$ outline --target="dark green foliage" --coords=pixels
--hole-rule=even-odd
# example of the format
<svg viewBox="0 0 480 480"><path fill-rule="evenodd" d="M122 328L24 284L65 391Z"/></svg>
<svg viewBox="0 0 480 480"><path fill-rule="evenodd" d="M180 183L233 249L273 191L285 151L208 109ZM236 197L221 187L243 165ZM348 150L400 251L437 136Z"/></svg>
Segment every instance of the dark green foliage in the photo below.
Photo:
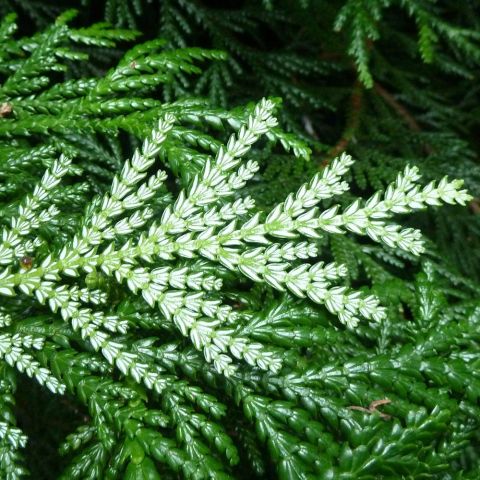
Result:
<svg viewBox="0 0 480 480"><path fill-rule="evenodd" d="M164 109L158 96L162 85L173 81L181 71L187 74L200 72L194 63L199 60L223 58L221 53L193 48L167 52L161 50L164 42L160 40L152 41L129 51L103 78L73 78L63 83L52 83L52 74L67 70L68 61L85 61L89 56L73 48L79 44L102 47L113 47L117 41L131 40L137 36L135 32L110 28L100 24L87 28L73 29L65 23L75 15L69 11L58 19L55 24L44 32L19 42L11 37L15 30L14 16L6 17L1 28L4 37L1 72L4 81L0 91L0 102L6 110L0 125L0 150L6 158L1 174L5 179L6 194L14 193L9 189L22 186L15 179L19 168L32 163L41 167L41 171L31 171L31 179L35 179L59 150L84 160L79 164L85 171L85 180L110 178L112 169L118 168L123 161L120 144L116 134L120 131L142 138L149 130L153 121ZM186 112L195 111L195 104L191 102L184 106ZM80 193L72 191L72 196Z"/></svg>
<svg viewBox="0 0 480 480"><path fill-rule="evenodd" d="M21 479L29 468L31 478L88 479L264 478L297 479L477 479L480 475L479 441L480 353L479 241L478 86L480 51L480 13L476 2L397 0L203 2L180 0L119 0L46 3L0 0L0 12L31 13L40 30L23 37L15 32L15 17L5 16L0 31L0 230L7 230L46 169L55 169L60 154L73 159L36 214L55 206L60 212L44 218L28 217L32 227L7 268L0 267L0 350L0 479ZM325 232L311 241L319 252L310 259L301 255L292 260L294 268L320 260L347 266L343 285L379 299L387 314L379 322L362 318L357 326L346 323L327 307L276 289L240 268L230 268L216 258L181 256L136 258L132 247L153 236L151 224L164 224L164 212L176 204L183 187L188 192L234 133L259 111L251 101L270 96L282 128L274 126L246 155L261 167L246 186L233 194L232 202L249 194L255 201L254 211L268 212L345 150L359 158L345 178L353 187L344 197L323 200L322 212L339 202L344 212L359 195L366 197L390 184L407 163L419 167L426 183L444 176L464 178L473 199L467 207L433 208L408 217L409 226L420 227L428 238L423 256L362 237ZM235 371L208 360L207 347L190 332L181 332L182 321L165 313L167 298L152 304L128 275L114 273L126 265L147 271L171 265L223 286L197 288L171 275L170 291L204 292L208 301L217 302L228 311L228 334L260 349L254 354L247 348L234 359ZM160 118L166 134L145 172L149 177L162 167L170 178L132 209L140 215L105 238L115 252L129 248L133 256L109 271L101 268L106 245L91 242L91 254L100 258L94 269L66 274L68 260L51 274L48 259L59 260L63 247L75 251L74 237L103 235L103 226L89 230L105 207L110 185L125 174L124 163L151 136ZM96 332L106 333L131 359L124 370L96 342ZM72 300L88 310L89 322L80 325L66 310ZM19 288L30 271L54 285ZM34 370L6 358L17 348ZM71 10L52 20L64 7L84 7L75 25ZM40 367L52 376L35 388L24 377L42 378ZM71 291L61 305L48 288ZM44 460L35 447L46 439L50 443ZM62 427L45 437L41 429L54 429L53 415ZM251 216L241 213L235 228L242 228ZM44 410L46 419L30 415L28 408ZM104 18L111 23L83 26ZM214 228L205 239L219 234Z"/></svg>

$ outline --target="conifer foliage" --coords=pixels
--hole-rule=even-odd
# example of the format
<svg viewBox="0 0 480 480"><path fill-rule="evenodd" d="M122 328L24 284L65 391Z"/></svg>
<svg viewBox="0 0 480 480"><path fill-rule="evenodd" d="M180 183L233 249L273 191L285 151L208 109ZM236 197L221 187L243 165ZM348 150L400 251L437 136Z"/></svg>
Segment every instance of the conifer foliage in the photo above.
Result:
<svg viewBox="0 0 480 480"><path fill-rule="evenodd" d="M85 20L104 18L118 27L136 27L150 36L165 38L169 50L193 45L221 50L227 53L225 61L208 63L195 81L170 84L171 90L177 93L187 92L208 97L214 104L229 107L264 97L279 96L284 100L284 109L279 113L283 126L314 143L314 162L316 166L334 158L345 150L362 160L354 165L354 185L369 194L373 190L384 188L395 174L407 164L421 166L428 181L448 175L462 177L475 198L480 198L480 172L475 148L478 144L478 90L476 86L480 62L480 6L477 1L431 0L169 0L105 0L101 2L86 0L64 0L67 5L89 6ZM468 276L480 279L479 218L467 209L449 208L438 215L436 211L422 217L436 229L431 235L442 255ZM281 177L287 190L293 190L316 172L315 168L270 158L263 161L272 178ZM277 191L263 194L271 207L278 198ZM467 259L464 253L466 243L470 254ZM0 4L14 2L18 0L1 0ZM426 226L423 220L417 226Z"/></svg>
<svg viewBox="0 0 480 480"><path fill-rule="evenodd" d="M284 108L274 88L261 99L235 106L214 77L236 63L221 50L187 46L167 28L170 14L183 10L194 17L203 10L194 3L170 0L164 4L162 28L166 38L139 42L137 32L103 23L74 28L70 9L30 37L17 35L15 14L6 15L0 26L0 478L101 479L274 479L479 478L480 460L477 452L480 411L479 339L480 315L478 285L442 258L429 219L476 202L460 179L450 178L439 164L433 173L413 157L411 163L380 153L387 166L378 174L371 143L357 159L344 151L352 140L345 137L325 154L318 137L305 127L321 104L314 101L302 120L297 111L306 92L291 81L298 103L287 96ZM376 83L369 66L374 51L363 40L377 41L383 13L394 2L348 0L337 14L336 29L352 25L346 54L353 56L359 78L353 92L361 96ZM60 406L62 429L68 432L54 447L59 453L40 468L34 449L49 436L52 419L46 414L40 439L32 437L26 415L16 403L26 402L31 412L49 405ZM422 59L433 62L433 44L453 29L439 18L432 24L426 2L400 2L417 19ZM475 52L476 35L460 29L453 43L460 53ZM107 12L142 12L142 1L107 2ZM295 166L292 178L268 176L277 163ZM256 5L270 19L282 17L273 0ZM209 99L199 97L208 79L215 86ZM190 25L179 12L174 18L190 33ZM315 61L306 76L323 73ZM262 58L252 49L242 61ZM224 40L223 50L237 43ZM301 9L313 8L310 2L302 2ZM235 98L252 100L245 92ZM242 18L249 25L249 9Z"/></svg>

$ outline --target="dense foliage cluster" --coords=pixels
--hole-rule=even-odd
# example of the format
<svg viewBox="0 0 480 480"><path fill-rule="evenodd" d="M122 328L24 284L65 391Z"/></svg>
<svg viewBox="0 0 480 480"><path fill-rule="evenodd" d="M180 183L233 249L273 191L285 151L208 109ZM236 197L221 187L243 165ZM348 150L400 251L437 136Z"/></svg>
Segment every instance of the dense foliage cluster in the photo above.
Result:
<svg viewBox="0 0 480 480"><path fill-rule="evenodd" d="M59 2L0 0L0 305L0 479L73 479L369 479L388 478L477 479L480 474L480 373L479 224L480 168L478 163L480 10L475 1L385 0L260 0L219 2L192 0L63 0Z"/></svg>

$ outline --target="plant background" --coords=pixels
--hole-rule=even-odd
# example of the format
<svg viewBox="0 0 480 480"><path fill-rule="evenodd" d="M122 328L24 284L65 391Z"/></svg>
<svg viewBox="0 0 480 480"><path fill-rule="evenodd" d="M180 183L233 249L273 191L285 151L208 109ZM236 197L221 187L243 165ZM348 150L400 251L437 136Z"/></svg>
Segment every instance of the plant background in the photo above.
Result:
<svg viewBox="0 0 480 480"><path fill-rule="evenodd" d="M443 258L445 269L476 282L480 277L479 206L476 199L480 196L480 169L478 159L480 144L480 45L476 36L456 43L447 34L443 37L432 27L436 20L480 32L480 7L476 1L444 1L430 9L430 2L332 1L179 1L90 1L63 0L55 2L0 0L0 14L14 9L19 15L22 34L27 35L46 25L65 8L78 8L80 13L74 24L86 25L106 19L118 26L139 29L142 41L163 36L174 46L186 45L226 50L231 58L226 62L213 62L198 79L189 80L181 87L186 93L207 96L214 105L232 107L270 94L284 98L282 122L288 129L310 142L314 153L310 163L282 158L264 164L264 182L251 188L261 205L270 206L308 178L345 148L360 160L354 172L354 193L369 192L385 185L406 162L419 165L427 180L447 175L465 178L469 190L475 198L469 208L447 207L438 212L417 214L408 222L421 228L431 240L435 259ZM56 478L63 465L56 447L87 413L84 407L70 398L61 398L47 394L32 381L21 379L17 395L18 424L30 438L27 465L35 479ZM122 47L108 52L93 52L87 73L101 74L120 57ZM344 258L353 273L352 283L361 282L358 262L349 255L349 243L335 245L338 257ZM412 281L420 265L392 268L399 278ZM358 15L346 13L341 32L334 33L334 27L345 4L352 4ZM410 13L413 4L424 8L432 16ZM34 411L29 407L32 396L38 406ZM472 440L472 451L479 444Z"/></svg>

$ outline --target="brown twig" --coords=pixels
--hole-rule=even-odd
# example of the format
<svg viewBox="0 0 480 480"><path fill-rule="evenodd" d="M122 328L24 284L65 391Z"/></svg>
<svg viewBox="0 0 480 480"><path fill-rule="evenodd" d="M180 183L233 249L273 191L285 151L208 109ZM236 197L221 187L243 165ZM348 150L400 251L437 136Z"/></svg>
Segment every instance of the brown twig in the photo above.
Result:
<svg viewBox="0 0 480 480"><path fill-rule="evenodd" d="M360 81L357 79L353 87L351 98L351 107L345 128L340 139L327 153L321 164L324 166L328 165L333 159L345 150L353 139L360 122L360 117L363 101L363 87ZM402 118L412 131L417 132L421 132L421 127L411 113L390 93L381 85L376 81L372 89L383 98L386 103L391 106L398 115ZM339 56L338 52L323 52L320 56L323 60L327 59L338 58ZM429 155L434 151L431 146L427 144L424 148ZM367 45L368 52L373 49L373 41L368 40ZM354 62L351 69L356 70Z"/></svg>
<svg viewBox="0 0 480 480"><path fill-rule="evenodd" d="M9 103L3 103L1 104L0 105L0 118L3 117L5 117L11 113L13 109L12 105Z"/></svg>
<svg viewBox="0 0 480 480"><path fill-rule="evenodd" d="M341 137L338 141L327 153L322 162L322 166L328 165L331 161L345 150L354 138L360 123L361 112L363 105L363 86L358 78L354 83L350 100L350 104L351 108L349 110L346 125Z"/></svg>
<svg viewBox="0 0 480 480"><path fill-rule="evenodd" d="M474 198L469 204L470 209L472 212L472 213L477 215L480 214L480 199L476 198Z"/></svg>
<svg viewBox="0 0 480 480"><path fill-rule="evenodd" d="M404 105L403 105L389 92L381 85L376 81L374 85L374 90L378 95L382 97L385 102L401 117L410 129L415 132L421 132L422 130L419 124L413 116ZM433 148L428 144L424 144L425 151L429 154L433 154Z"/></svg>
<svg viewBox="0 0 480 480"><path fill-rule="evenodd" d="M371 402L368 408L363 407L359 406L349 406L348 408L351 410L361 411L367 413L378 413L380 417L386 420L391 419L391 416L382 412L378 410L378 407L392 403L390 399L382 399L376 400Z"/></svg>
<svg viewBox="0 0 480 480"><path fill-rule="evenodd" d="M327 166L333 159L346 150L348 146L354 138L360 123L361 113L363 105L364 88L359 78L357 77L353 85L350 101L350 108L347 113L347 120L345 128L339 140L327 153L321 163L322 168L323 167ZM327 59L338 58L339 52L324 52L320 55L324 60ZM366 47L368 52L372 50L374 45L373 41L367 39ZM354 72L356 72L356 67L354 62L351 62L351 67Z"/></svg>
<svg viewBox="0 0 480 480"><path fill-rule="evenodd" d="M404 106L396 100L394 96L390 93L381 85L377 82L375 82L374 87L374 91L380 95L385 101L389 105L395 110L398 115L402 118L412 131L419 132L421 131L421 128L416 120Z"/></svg>
<svg viewBox="0 0 480 480"><path fill-rule="evenodd" d="M396 100L394 96L390 93L381 85L377 82L374 83L374 91L380 95L385 101L389 105L396 111L398 115L402 118L412 131L417 132L421 132L422 130L420 126L416 120L406 107ZM469 203L469 207L473 214L477 215L480 214L480 199L475 198ZM424 146L426 153L430 154L434 153L434 149L427 142Z"/></svg>

